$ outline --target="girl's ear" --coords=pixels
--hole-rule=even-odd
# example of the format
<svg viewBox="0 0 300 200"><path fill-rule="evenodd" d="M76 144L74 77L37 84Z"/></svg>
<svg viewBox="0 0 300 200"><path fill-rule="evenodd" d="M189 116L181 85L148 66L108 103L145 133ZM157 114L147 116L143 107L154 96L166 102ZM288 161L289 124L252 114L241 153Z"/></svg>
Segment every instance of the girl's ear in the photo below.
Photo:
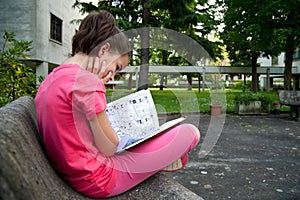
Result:
<svg viewBox="0 0 300 200"><path fill-rule="evenodd" d="M108 49L109 51L110 45L111 44L107 43L103 45L102 45L98 53L99 56L101 56L105 54L106 51L107 53Z"/></svg>

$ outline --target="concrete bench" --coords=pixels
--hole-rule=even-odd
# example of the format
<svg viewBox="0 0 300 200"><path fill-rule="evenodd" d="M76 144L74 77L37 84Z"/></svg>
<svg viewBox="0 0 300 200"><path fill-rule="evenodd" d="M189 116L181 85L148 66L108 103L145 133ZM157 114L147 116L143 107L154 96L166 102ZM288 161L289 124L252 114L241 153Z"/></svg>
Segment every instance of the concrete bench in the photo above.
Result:
<svg viewBox="0 0 300 200"><path fill-rule="evenodd" d="M300 91L286 90L279 90L278 93L280 104L283 105L290 106L290 114L291 118L297 121L300 121Z"/></svg>
<svg viewBox="0 0 300 200"><path fill-rule="evenodd" d="M34 102L32 98L24 96L5 106L0 109L0 195L0 199L10 200L11 199L51 200L61 199L59 200L70 199L90 199L78 193L66 184L53 169L49 162L42 146L37 127ZM110 198L114 200L127 199L189 199L203 199L181 185L169 179L162 173L158 173L141 184L127 192L116 197Z"/></svg>

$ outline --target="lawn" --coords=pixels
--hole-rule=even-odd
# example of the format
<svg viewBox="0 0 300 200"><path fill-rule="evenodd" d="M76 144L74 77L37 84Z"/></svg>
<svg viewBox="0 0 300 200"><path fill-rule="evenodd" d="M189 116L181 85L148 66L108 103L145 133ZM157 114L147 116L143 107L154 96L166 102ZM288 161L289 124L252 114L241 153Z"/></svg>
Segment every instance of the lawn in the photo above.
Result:
<svg viewBox="0 0 300 200"><path fill-rule="evenodd" d="M179 89L169 88L162 90L155 89L151 88L150 90L155 104L158 112L194 112L192 111L201 112L208 112L210 108L210 94L209 90L202 92L202 90L199 94L197 89L189 91L186 89ZM237 95L243 92L241 90L231 89L225 89L226 96L225 94L226 102L226 112L233 112L235 108L235 103L234 99L236 95ZM115 100L121 97L129 94L134 92L136 90L125 90L107 90L107 98L108 102ZM263 93L268 93L271 97L273 102L278 101L278 96L276 90L271 92L260 92ZM289 110L289 106L282 106L280 110Z"/></svg>

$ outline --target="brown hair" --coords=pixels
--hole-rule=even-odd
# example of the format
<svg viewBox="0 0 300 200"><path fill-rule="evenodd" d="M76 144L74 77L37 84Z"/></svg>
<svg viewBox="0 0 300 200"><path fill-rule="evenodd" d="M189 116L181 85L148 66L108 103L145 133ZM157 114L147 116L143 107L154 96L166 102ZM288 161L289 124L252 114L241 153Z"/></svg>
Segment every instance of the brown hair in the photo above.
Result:
<svg viewBox="0 0 300 200"><path fill-rule="evenodd" d="M82 52L88 54L93 54L97 53L102 45L106 43L110 43L110 52L122 55L127 54L129 55L130 51L130 47L127 36L123 33L116 27L116 23L114 18L110 12L102 10L96 13L91 13L84 18L79 27L79 29L73 37L72 44L72 56L79 52Z"/></svg>

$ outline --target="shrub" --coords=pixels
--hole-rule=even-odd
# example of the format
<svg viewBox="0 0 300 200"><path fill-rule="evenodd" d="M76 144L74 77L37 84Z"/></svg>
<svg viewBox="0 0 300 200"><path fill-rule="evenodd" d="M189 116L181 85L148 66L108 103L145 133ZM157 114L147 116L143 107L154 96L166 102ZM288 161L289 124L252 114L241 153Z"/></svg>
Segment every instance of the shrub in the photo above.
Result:
<svg viewBox="0 0 300 200"><path fill-rule="evenodd" d="M25 95L34 96L36 93L36 84L35 71L29 67L24 64L21 59L27 59L29 56L31 41L20 41L15 39L15 34L6 32L3 35L3 47L0 51L0 83L1 81L0 90L0 107L20 97Z"/></svg>
<svg viewBox="0 0 300 200"><path fill-rule="evenodd" d="M266 109L269 108L272 104L272 99L271 95L270 95L266 93L259 93L249 92L245 92L235 96L234 100L239 103L241 104L248 105L253 101L261 101L262 103L262 108Z"/></svg>

